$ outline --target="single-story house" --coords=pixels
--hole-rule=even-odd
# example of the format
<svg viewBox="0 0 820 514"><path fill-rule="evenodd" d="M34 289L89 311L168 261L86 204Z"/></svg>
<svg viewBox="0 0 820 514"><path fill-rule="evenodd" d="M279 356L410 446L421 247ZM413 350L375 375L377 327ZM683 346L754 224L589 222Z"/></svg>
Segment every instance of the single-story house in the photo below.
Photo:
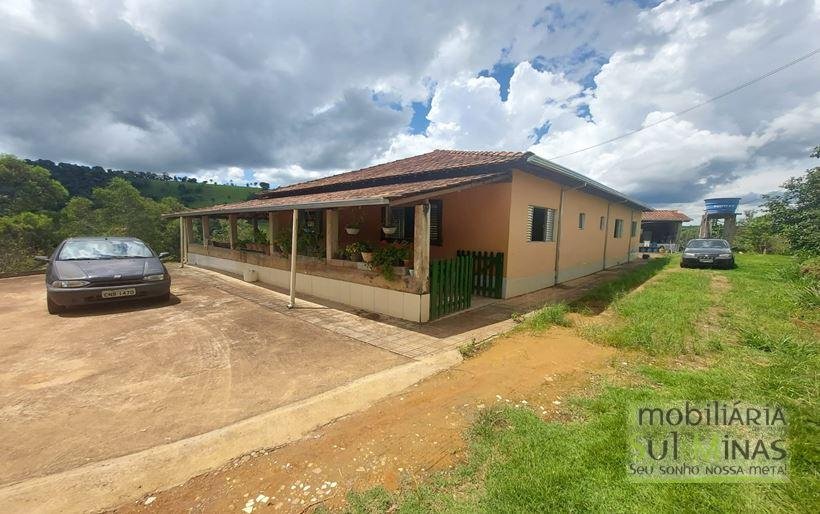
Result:
<svg viewBox="0 0 820 514"><path fill-rule="evenodd" d="M251 200L174 213L181 218L182 260L186 263L246 275L270 284L291 289L291 302L297 292L421 323L469 306L473 294L507 299L628 262L637 255L642 212L650 208L598 182L528 152L434 150L429 153L262 192ZM373 256L361 249L376 248L372 264L357 261Z"/></svg>
<svg viewBox="0 0 820 514"><path fill-rule="evenodd" d="M656 252L661 248L668 251L677 251L677 243L682 223L693 221L690 217L676 210L655 210L644 212L641 225L640 251Z"/></svg>

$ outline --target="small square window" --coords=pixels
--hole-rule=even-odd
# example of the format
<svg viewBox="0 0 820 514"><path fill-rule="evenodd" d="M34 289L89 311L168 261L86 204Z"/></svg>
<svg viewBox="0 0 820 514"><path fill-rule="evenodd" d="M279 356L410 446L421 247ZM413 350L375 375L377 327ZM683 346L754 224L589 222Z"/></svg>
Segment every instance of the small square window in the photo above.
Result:
<svg viewBox="0 0 820 514"><path fill-rule="evenodd" d="M613 234L614 238L621 238L623 234L623 228L624 220L622 219L616 219L615 222L614 228L614 232Z"/></svg>
<svg viewBox="0 0 820 514"><path fill-rule="evenodd" d="M585 213L580 213L579 215L578 224L578 228L580 229L584 229L585 227Z"/></svg>

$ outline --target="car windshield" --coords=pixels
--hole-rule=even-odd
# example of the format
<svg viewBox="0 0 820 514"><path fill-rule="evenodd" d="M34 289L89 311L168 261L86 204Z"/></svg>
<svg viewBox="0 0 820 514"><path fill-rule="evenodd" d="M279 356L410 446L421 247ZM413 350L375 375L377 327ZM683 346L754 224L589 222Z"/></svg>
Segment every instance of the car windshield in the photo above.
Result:
<svg viewBox="0 0 820 514"><path fill-rule="evenodd" d="M693 240L688 243L687 248L730 248L727 242L723 240Z"/></svg>
<svg viewBox="0 0 820 514"><path fill-rule="evenodd" d="M146 258L154 256L153 252L144 243L134 240L78 240L66 242L59 253L58 260L94 260L111 259L134 258Z"/></svg>

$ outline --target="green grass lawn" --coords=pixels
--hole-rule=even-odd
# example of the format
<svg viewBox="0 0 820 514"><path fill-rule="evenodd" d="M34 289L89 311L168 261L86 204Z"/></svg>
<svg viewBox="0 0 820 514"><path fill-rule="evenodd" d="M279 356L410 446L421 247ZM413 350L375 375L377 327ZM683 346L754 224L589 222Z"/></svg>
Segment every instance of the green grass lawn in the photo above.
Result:
<svg viewBox="0 0 820 514"><path fill-rule="evenodd" d="M594 292L571 307L585 311L585 301L600 307L602 300L611 304L614 313L597 326L578 327L580 332L600 343L637 350L638 360L629 366L630 380L610 384L592 398L577 398L569 404L579 422L545 422L526 408L484 411L468 434L470 447L468 460L454 471L439 474L427 483L392 494L380 489L350 495L351 512L379 512L392 508L399 512L693 512L697 511L816 512L820 506L818 404L817 285L799 276L795 262L784 256L741 255L736 270L670 270L630 295L623 294L662 268L678 267L675 259L637 269L635 275ZM790 482L775 484L747 483L725 484L641 483L627 480L625 471L628 460L626 409L637 401L690 400L740 400L762 404L779 404L785 407L789 422L788 442ZM530 319L536 332L550 324L560 324L565 308L552 307Z"/></svg>

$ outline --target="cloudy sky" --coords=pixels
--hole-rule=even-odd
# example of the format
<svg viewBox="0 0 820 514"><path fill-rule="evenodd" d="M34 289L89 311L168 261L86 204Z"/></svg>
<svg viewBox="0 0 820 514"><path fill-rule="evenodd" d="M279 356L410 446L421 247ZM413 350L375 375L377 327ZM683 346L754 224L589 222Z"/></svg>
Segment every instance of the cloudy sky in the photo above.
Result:
<svg viewBox="0 0 820 514"><path fill-rule="evenodd" d="M820 47L820 0L671 1L625 0L553 2L535 1L331 1L194 0L4 0L0 5L0 152L122 169L165 171L221 181L289 183L442 148L531 150L658 207L680 208L696 216L704 196L741 195L747 205L813 164L807 154L820 140L820 54L726 98L617 142L570 156L566 154L638 128L721 93Z"/></svg>

